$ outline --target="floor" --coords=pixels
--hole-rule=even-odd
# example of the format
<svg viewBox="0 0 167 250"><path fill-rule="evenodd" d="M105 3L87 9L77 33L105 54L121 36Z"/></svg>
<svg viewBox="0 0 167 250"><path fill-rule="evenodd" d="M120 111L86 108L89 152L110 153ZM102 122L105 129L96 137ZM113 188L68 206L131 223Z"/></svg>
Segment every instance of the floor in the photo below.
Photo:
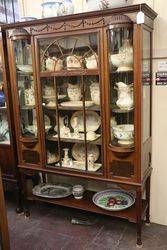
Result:
<svg viewBox="0 0 167 250"><path fill-rule="evenodd" d="M8 196L7 200L8 216L11 246L11 250L132 250L137 248L135 242L136 236L135 225L121 220L115 219L105 216L96 215L91 213L87 213L73 209L50 205L42 203L30 203L31 215L29 219L25 218L24 215L17 215L14 211L14 204ZM167 250L167 227L154 224L149 225L151 226L144 226L143 235L143 250ZM71 218L83 219L87 219L94 224L90 226L76 225L71 224Z"/></svg>

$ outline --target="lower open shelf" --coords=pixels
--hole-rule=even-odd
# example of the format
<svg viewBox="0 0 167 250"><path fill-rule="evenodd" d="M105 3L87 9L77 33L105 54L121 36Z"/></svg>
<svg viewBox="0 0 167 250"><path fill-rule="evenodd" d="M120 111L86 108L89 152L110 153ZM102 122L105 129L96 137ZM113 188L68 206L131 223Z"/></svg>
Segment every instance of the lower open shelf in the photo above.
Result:
<svg viewBox="0 0 167 250"><path fill-rule="evenodd" d="M131 222L137 223L136 222L136 210L135 205L127 209L121 211L113 212L107 211L100 208L93 203L92 198L95 193L90 191L86 191L84 194L84 195L83 199L79 200L76 200L72 195L66 198L56 199L51 199L39 197L32 194L28 194L28 200L35 200L49 203L64 206L79 209L86 211L93 212L110 216L126 219ZM144 219L146 211L148 206L146 200L142 200L142 218Z"/></svg>

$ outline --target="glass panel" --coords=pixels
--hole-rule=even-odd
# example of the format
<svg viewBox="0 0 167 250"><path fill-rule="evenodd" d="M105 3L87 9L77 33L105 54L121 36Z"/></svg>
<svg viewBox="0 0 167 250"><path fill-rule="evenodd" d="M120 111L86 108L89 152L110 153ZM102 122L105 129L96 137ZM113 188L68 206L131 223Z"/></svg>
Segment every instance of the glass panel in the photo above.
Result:
<svg viewBox="0 0 167 250"><path fill-rule="evenodd" d="M97 69L98 65L98 43L97 34L93 33L89 35L85 35L67 36L69 37L54 39L56 38L41 39L39 44L40 48L41 67L41 71L52 71L69 70L86 69Z"/></svg>
<svg viewBox="0 0 167 250"><path fill-rule="evenodd" d="M42 72L41 79L41 86L44 121L46 115L49 117L48 130L45 124L46 152L47 166L73 170L94 172L98 173L102 173L102 154L101 150L102 140L101 113L100 81L98 71L98 43L97 34L86 35L79 35L62 38L43 39L39 41L40 50L42 61L42 71L61 71L52 77L49 77ZM62 71L68 70L64 76L62 76ZM84 71L79 70L84 69Z"/></svg>
<svg viewBox="0 0 167 250"><path fill-rule="evenodd" d="M111 145L119 147L132 147L134 144L134 106L133 83L133 28L113 28L108 31L109 51L109 56L110 78L110 127Z"/></svg>
<svg viewBox="0 0 167 250"><path fill-rule="evenodd" d="M35 102L34 80L33 73L32 63L31 52L31 45L29 40L18 40L14 41L14 51L16 67L16 71L18 95L20 111L20 119L21 135L24 137L33 138L37 137L38 132L37 127L36 111Z"/></svg>
<svg viewBox="0 0 167 250"><path fill-rule="evenodd" d="M9 126L8 125L7 111L6 100L4 90L3 73L2 61L1 52L1 47L0 49L0 144L10 144Z"/></svg>
<svg viewBox="0 0 167 250"><path fill-rule="evenodd" d="M151 123L150 125L151 117L151 85L150 87L151 81L151 75L150 77L151 71L151 55L150 57L151 49L151 35L149 31L145 30L143 30L143 104L142 102L143 108L143 143L150 137L151 131Z"/></svg>

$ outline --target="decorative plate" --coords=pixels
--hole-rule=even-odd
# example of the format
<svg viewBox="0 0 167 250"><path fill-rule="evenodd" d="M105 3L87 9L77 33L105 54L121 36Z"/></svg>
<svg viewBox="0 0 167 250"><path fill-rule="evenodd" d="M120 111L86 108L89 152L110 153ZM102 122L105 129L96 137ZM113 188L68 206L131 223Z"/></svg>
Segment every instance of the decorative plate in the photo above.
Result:
<svg viewBox="0 0 167 250"><path fill-rule="evenodd" d="M72 155L75 160L80 162L84 162L85 160L85 144L81 143L78 143L74 144L74 145L72 149ZM94 158L94 162L96 162L98 159L100 154L99 149L95 144L88 144L87 147L87 155L92 154L93 154Z"/></svg>
<svg viewBox="0 0 167 250"><path fill-rule="evenodd" d="M99 192L94 195L92 201L93 199L94 204L103 209L110 211L120 211L128 208L134 204L135 202L135 195L131 193L126 191L114 190L106 190Z"/></svg>
<svg viewBox="0 0 167 250"><path fill-rule="evenodd" d="M100 116L94 111L86 111L86 131L94 131L94 132L100 127L101 121ZM83 111L77 111L72 115L70 123L73 129L75 129L77 122L77 125L79 132L84 132L84 120Z"/></svg>
<svg viewBox="0 0 167 250"><path fill-rule="evenodd" d="M66 102L62 102L61 105L61 106L68 107L83 107L83 102L81 101L70 101ZM94 102L92 101L85 101L85 107L90 107L94 105Z"/></svg>
<svg viewBox="0 0 167 250"><path fill-rule="evenodd" d="M34 195L46 198L63 198L68 196L72 194L72 187L70 185L66 184L59 183L53 184L48 183L46 184L40 184L34 187L32 190L33 195Z"/></svg>

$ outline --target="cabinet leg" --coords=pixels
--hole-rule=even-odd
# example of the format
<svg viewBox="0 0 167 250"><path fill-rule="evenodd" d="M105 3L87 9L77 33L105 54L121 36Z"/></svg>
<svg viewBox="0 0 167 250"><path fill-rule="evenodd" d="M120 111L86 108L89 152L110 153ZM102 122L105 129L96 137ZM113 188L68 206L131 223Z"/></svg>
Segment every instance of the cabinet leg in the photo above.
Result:
<svg viewBox="0 0 167 250"><path fill-rule="evenodd" d="M142 247L142 241L141 237L142 231L142 192L141 188L137 188L139 189L136 192L136 210L137 226L137 239L136 246L140 248Z"/></svg>
<svg viewBox="0 0 167 250"><path fill-rule="evenodd" d="M21 180L23 191L23 197L24 207L24 211L25 217L30 217L29 205L27 197L27 184L26 175L23 170L22 172L21 170Z"/></svg>
<svg viewBox="0 0 167 250"><path fill-rule="evenodd" d="M16 213L20 214L23 213L24 210L22 202L22 189L20 184L18 183L17 182L15 189L15 193L17 204Z"/></svg>
<svg viewBox="0 0 167 250"><path fill-rule="evenodd" d="M146 213L146 225L149 225L150 223L150 187L151 177L149 176L146 182L146 199L148 206Z"/></svg>

